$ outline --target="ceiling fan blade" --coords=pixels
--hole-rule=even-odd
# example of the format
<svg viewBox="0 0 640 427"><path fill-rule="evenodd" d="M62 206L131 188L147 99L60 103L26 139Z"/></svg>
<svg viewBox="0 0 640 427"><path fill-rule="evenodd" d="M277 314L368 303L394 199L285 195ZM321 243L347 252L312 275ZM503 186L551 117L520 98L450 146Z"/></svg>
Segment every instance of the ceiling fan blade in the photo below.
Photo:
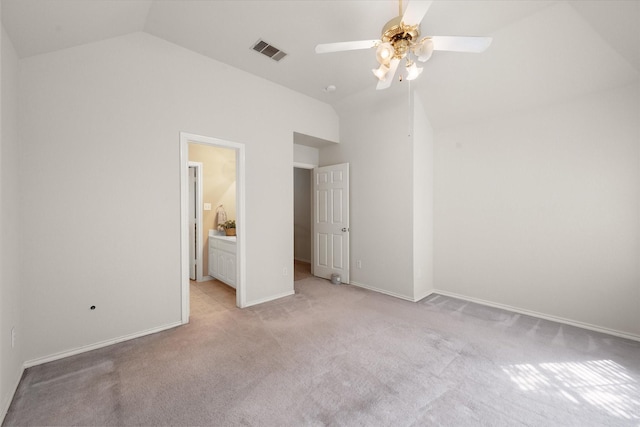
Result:
<svg viewBox="0 0 640 427"><path fill-rule="evenodd" d="M415 25L419 25L423 18L426 14L432 2L431 0L427 1L423 0L411 0L408 4L404 13L402 17L402 21L407 25L411 26Z"/></svg>
<svg viewBox="0 0 640 427"><path fill-rule="evenodd" d="M431 39L435 50L442 51L465 52L480 53L488 48L492 41L492 37L475 37L453 36L433 36Z"/></svg>
<svg viewBox="0 0 640 427"><path fill-rule="evenodd" d="M329 53L343 51L355 50L372 48L376 46L380 43L380 40L364 40L360 41L340 42L334 43L322 44L318 44L315 49L315 53Z"/></svg>
<svg viewBox="0 0 640 427"><path fill-rule="evenodd" d="M389 66L389 70L387 73L385 80L380 80L377 85L376 90L382 90L388 88L392 83L395 77L396 72L401 59L391 59Z"/></svg>

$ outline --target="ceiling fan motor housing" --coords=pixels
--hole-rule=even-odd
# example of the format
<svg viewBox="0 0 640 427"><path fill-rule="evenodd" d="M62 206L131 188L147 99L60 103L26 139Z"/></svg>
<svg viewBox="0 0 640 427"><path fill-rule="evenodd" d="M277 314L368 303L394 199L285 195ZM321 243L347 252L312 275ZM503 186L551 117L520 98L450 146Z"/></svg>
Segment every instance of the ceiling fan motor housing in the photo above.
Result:
<svg viewBox="0 0 640 427"><path fill-rule="evenodd" d="M397 59L401 59L405 57L408 51L420 36L418 25L411 26L405 25L402 21L402 16L398 16L387 22L383 28L382 32L381 41L390 43L393 47L395 52L393 57Z"/></svg>

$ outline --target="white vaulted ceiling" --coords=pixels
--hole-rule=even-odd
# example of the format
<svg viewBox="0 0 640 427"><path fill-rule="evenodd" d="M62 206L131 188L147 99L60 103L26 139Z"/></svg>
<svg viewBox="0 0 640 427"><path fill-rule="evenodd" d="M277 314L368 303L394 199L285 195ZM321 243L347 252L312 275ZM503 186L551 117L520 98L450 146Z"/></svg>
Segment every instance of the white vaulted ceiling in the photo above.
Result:
<svg viewBox="0 0 640 427"><path fill-rule="evenodd" d="M372 102L385 96L375 92L376 79L370 71L376 64L374 51L368 50L319 55L314 52L315 44L378 38L383 25L398 13L398 1L327 1L310 0L280 1L105 0L2 0L2 22L20 57L36 55L138 31L145 32L325 102L336 105L348 95L370 89ZM527 1L523 0L467 1L435 0L421 26L424 35L486 35L494 37L493 45L484 54L465 54L438 52L424 66L425 70L414 86L425 99L431 116L437 126L505 110L523 108L627 83L637 78L640 67L640 0L604 1ZM276 62L253 51L251 47L260 38L289 54L281 61ZM322 90L330 84L338 89L330 94ZM390 92L404 90L401 84L394 84Z"/></svg>
<svg viewBox="0 0 640 427"><path fill-rule="evenodd" d="M417 82L421 96L438 102L426 102L429 118L439 126L471 121L497 115L503 115L533 107L541 107L576 98L582 95L629 84L639 78L638 68L634 67L635 57L623 55L598 32L568 2L559 2L505 26L491 34L494 39L490 48L481 55L458 55L447 53L441 55L429 64L428 77ZM633 31L629 31L636 39L635 43L640 50L640 16ZM636 2L635 11L639 10Z"/></svg>
<svg viewBox="0 0 640 427"><path fill-rule="evenodd" d="M64 0L60 1L24 0L2 0L2 22L10 37L20 57L27 57L71 47L143 30L152 1L108 1Z"/></svg>

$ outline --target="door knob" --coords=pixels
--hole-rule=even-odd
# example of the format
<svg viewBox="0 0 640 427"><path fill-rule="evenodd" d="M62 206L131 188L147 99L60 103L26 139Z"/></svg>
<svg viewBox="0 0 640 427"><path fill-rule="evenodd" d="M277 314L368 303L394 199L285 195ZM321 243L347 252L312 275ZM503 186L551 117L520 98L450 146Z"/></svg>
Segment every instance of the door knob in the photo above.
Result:
<svg viewBox="0 0 640 427"><path fill-rule="evenodd" d="M349 230L346 228L342 228L341 230L342 232L346 232Z"/></svg>

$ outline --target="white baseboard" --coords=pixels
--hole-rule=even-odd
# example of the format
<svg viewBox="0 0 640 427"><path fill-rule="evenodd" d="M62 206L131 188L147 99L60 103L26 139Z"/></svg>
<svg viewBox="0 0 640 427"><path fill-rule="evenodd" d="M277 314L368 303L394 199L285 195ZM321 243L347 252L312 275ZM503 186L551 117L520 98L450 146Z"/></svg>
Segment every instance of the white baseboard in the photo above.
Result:
<svg viewBox="0 0 640 427"><path fill-rule="evenodd" d="M417 302L429 296L434 293L436 293L436 291L432 289L430 289L419 296L415 298L414 302Z"/></svg>
<svg viewBox="0 0 640 427"><path fill-rule="evenodd" d="M640 341L640 335L633 334L574 320L551 315L508 305L480 299L445 291L434 289L428 291L415 299L399 294L367 285L353 281L349 284L359 287L394 297L413 302L419 301L433 294L437 294L480 304L534 317L569 325L589 330L632 340L636 341Z"/></svg>
<svg viewBox="0 0 640 427"><path fill-rule="evenodd" d="M351 280L349 284L352 285L373 291L394 297L408 301L415 302L413 298L400 294L395 293L390 291L378 288L361 283Z"/></svg>
<svg viewBox="0 0 640 427"><path fill-rule="evenodd" d="M208 281L214 280L214 278L213 277L209 275L206 275L202 277L201 280L196 281L199 282L197 283Z"/></svg>
<svg viewBox="0 0 640 427"><path fill-rule="evenodd" d="M353 281L350 281L350 284L359 287L394 297L408 301L413 302L417 302L425 298L435 292L435 291L431 289L420 295L416 297L410 297L392 292Z"/></svg>
<svg viewBox="0 0 640 427"><path fill-rule="evenodd" d="M311 264L311 260L305 259L294 257L294 260L297 261L298 261Z"/></svg>
<svg viewBox="0 0 640 427"><path fill-rule="evenodd" d="M20 367L20 373L17 377L13 390L9 395L7 399L3 402L0 415L0 426L4 422L4 418L6 417L9 408L14 398L23 375L26 367Z"/></svg>
<svg viewBox="0 0 640 427"><path fill-rule="evenodd" d="M483 305L502 309L513 312L530 316L577 327L636 341L640 341L640 335L636 335L587 323L529 310L504 304L489 301L436 289L432 293L459 299Z"/></svg>
<svg viewBox="0 0 640 427"><path fill-rule="evenodd" d="M291 290L278 295L272 296L265 298L248 302L247 303L244 308L264 303L278 299L293 295L295 294L295 290Z"/></svg>
<svg viewBox="0 0 640 427"><path fill-rule="evenodd" d="M108 346L133 339L170 329L182 325L182 322L175 322L166 325L131 334L85 346L80 347L27 361L24 364L24 368L28 368L34 366L64 358L74 355L90 351Z"/></svg>

